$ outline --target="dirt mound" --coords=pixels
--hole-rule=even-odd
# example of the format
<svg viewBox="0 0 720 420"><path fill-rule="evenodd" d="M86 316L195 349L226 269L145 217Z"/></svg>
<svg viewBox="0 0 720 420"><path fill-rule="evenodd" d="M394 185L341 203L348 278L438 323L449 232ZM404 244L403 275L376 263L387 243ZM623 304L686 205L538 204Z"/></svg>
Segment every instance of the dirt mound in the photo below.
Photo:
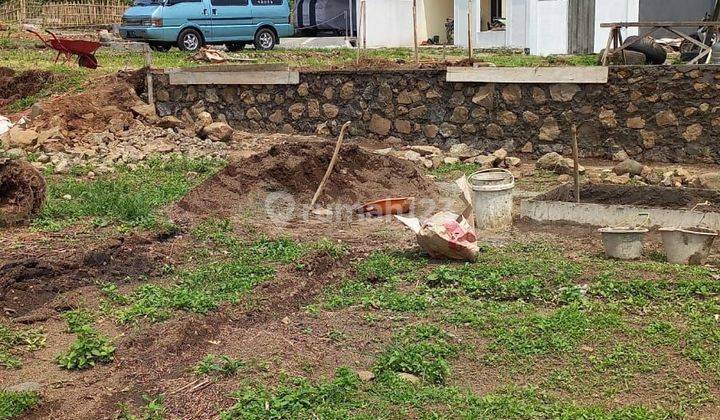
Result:
<svg viewBox="0 0 720 420"><path fill-rule="evenodd" d="M20 224L38 214L45 199L46 187L45 181L41 174L30 163L23 161L10 161L4 164L0 164L0 227Z"/></svg>
<svg viewBox="0 0 720 420"><path fill-rule="evenodd" d="M181 209L198 214L230 214L237 208L232 205L251 192L259 190L269 192L280 191L292 194L298 205L309 203L327 168L333 153L334 141L287 142L275 145L266 152L230 164L219 173L189 193L179 204ZM342 204L355 205L382 198L408 196L423 198L437 198L438 191L434 184L428 179L410 162L387 156L375 154L357 145L343 145L337 163L318 201L320 205Z"/></svg>
<svg viewBox="0 0 720 420"><path fill-rule="evenodd" d="M33 127L38 131L58 127L61 131L69 133L71 137L80 137L87 133L106 131L112 120L121 121L127 125L133 120L132 107L143 103L140 99L137 92L137 72L126 73L122 72L102 79L87 87L85 91L79 94L58 96L45 101L40 104L42 111L41 115L32 121Z"/></svg>
<svg viewBox="0 0 720 420"><path fill-rule="evenodd" d="M18 73L11 69L0 66L0 109L9 104L17 100L34 95L41 91L44 87L52 82L54 77L51 72L35 70L30 70Z"/></svg>
<svg viewBox="0 0 720 420"><path fill-rule="evenodd" d="M720 211L720 192L709 190L655 186L620 185L602 184L586 184L581 187L580 195L582 202L587 203L615 205L629 205L645 207L653 207L671 209L685 209L689 210L693 208L697 211L710 212ZM574 188L572 184L565 184L534 199L540 201L551 201L574 202L575 198ZM708 202L706 205L697 205Z"/></svg>

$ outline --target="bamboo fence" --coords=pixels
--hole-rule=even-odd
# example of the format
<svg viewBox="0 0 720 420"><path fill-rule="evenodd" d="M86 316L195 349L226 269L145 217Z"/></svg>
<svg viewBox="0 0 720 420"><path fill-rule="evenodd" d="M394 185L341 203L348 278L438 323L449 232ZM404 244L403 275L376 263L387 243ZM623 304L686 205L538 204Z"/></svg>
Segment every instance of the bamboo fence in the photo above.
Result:
<svg viewBox="0 0 720 420"><path fill-rule="evenodd" d="M122 15L128 6L125 0L83 0L52 2L41 2L37 0L10 0L0 5L0 22L18 24L32 22L47 28L75 28L105 26L120 23Z"/></svg>

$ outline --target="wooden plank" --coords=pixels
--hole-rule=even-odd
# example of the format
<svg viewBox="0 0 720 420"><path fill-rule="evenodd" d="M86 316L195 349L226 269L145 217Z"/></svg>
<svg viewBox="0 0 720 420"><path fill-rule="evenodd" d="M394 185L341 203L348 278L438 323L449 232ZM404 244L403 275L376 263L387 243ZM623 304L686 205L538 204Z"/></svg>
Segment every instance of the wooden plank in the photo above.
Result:
<svg viewBox="0 0 720 420"><path fill-rule="evenodd" d="M231 72L210 72L177 71L169 73L169 80L171 85L264 85L299 84L299 72L295 71L253 71Z"/></svg>
<svg viewBox="0 0 720 420"><path fill-rule="evenodd" d="M651 27L655 26L662 27L693 27L716 26L720 26L720 22L716 21L711 22L709 21L679 21L675 22L627 22L605 23L600 24L600 28L611 28L616 26L623 27Z"/></svg>
<svg viewBox="0 0 720 420"><path fill-rule="evenodd" d="M588 54L594 52L595 20L595 0L570 0L568 7L568 39L569 53L576 54Z"/></svg>
<svg viewBox="0 0 720 420"><path fill-rule="evenodd" d="M514 68L506 67L489 67L481 68L459 67L447 67L447 82L505 83L608 83L608 67L518 67Z"/></svg>

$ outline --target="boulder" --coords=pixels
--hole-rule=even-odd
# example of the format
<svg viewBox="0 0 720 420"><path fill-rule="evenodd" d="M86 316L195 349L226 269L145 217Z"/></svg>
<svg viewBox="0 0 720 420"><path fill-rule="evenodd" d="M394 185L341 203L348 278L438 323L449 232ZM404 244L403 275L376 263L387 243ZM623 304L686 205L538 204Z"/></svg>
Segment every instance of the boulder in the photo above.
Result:
<svg viewBox="0 0 720 420"><path fill-rule="evenodd" d="M0 139L3 146L7 149L19 147L20 148L29 148L35 145L39 136L37 132L31 129L26 130L17 125L15 125L6 132Z"/></svg>
<svg viewBox="0 0 720 420"><path fill-rule="evenodd" d="M153 105L141 103L132 107L131 106L131 110L135 116L136 116L148 119L153 119L157 117L155 106Z"/></svg>
<svg viewBox="0 0 720 420"><path fill-rule="evenodd" d="M643 165L640 163L632 159L627 159L617 164L613 169L613 172L617 175L623 175L628 174L632 176L639 175L643 172Z"/></svg>
<svg viewBox="0 0 720 420"><path fill-rule="evenodd" d="M572 174L574 171L574 167L572 159L562 157L561 155L555 152L551 152L544 155L537 161L536 168L553 172L561 175L564 174ZM585 168L580 165L579 170L580 173L585 173Z"/></svg>
<svg viewBox="0 0 720 420"><path fill-rule="evenodd" d="M181 128L185 126L185 122L174 116L168 115L170 116L165 116L161 118L156 124L158 126L162 128Z"/></svg>
<svg viewBox="0 0 720 420"><path fill-rule="evenodd" d="M442 155L442 150L437 147L433 146L425 145L417 145L413 146L410 146L409 149L416 152L421 154L422 156L435 155Z"/></svg>
<svg viewBox="0 0 720 420"><path fill-rule="evenodd" d="M464 143L460 143L452 146L451 147L448 153L449 156L454 157L460 159L466 159L474 157L480 155L480 151L472 148Z"/></svg>
<svg viewBox="0 0 720 420"><path fill-rule="evenodd" d="M232 137L234 130L227 123L221 122L214 122L203 127L202 132L201 131L202 136L209 139L213 141L220 141L225 142L229 141Z"/></svg>
<svg viewBox="0 0 720 420"><path fill-rule="evenodd" d="M696 188L700 188L716 190L720 190L720 172L712 172L699 175L695 177L691 185Z"/></svg>

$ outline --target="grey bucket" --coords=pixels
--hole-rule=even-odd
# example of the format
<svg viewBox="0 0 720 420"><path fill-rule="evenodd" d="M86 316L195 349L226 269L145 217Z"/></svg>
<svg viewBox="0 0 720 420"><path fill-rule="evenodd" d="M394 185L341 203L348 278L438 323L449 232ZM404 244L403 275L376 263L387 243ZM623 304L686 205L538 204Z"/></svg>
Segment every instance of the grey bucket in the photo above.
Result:
<svg viewBox="0 0 720 420"><path fill-rule="evenodd" d="M661 228L660 230L664 249L668 262L678 264L686 264L699 265L703 263L707 257L714 241L718 234L716 231L700 228L685 229L677 228Z"/></svg>
<svg viewBox="0 0 720 420"><path fill-rule="evenodd" d="M606 255L611 258L626 260L639 259L642 254L644 236L649 230L641 228L607 227L597 230L601 233Z"/></svg>
<svg viewBox="0 0 720 420"><path fill-rule="evenodd" d="M475 219L475 229L480 230L497 230L505 228L512 224L512 210L513 206L512 191L515 185L514 175L506 170L497 168L479 171L472 174L468 177L468 183L472 191L472 202Z"/></svg>

